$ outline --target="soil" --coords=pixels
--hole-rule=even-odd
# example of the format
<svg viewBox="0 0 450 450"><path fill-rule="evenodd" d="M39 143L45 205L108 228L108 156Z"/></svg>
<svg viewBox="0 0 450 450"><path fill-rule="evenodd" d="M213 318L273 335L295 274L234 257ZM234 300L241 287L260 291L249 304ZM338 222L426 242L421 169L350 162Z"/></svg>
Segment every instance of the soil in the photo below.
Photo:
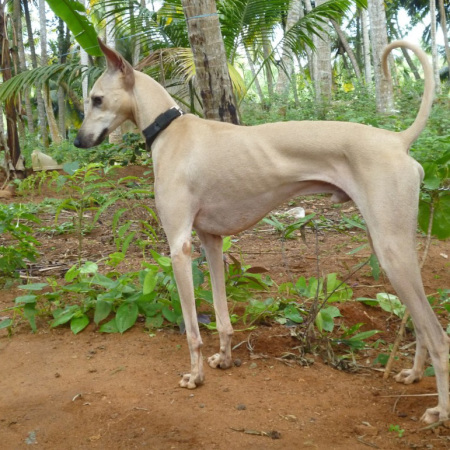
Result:
<svg viewBox="0 0 450 450"><path fill-rule="evenodd" d="M391 378L383 380L383 367L373 362L394 341L400 322L396 316L354 300L359 297L373 297L379 292L394 292L384 276L375 282L367 265L348 280L354 292L353 300L338 305L343 317L336 320L336 334L358 323L365 323L359 331L377 329L383 331L370 340L373 345L351 355L348 349L328 346L318 340L311 353L306 353L292 329L268 320L251 329L240 320L233 339L235 366L229 370L212 369L205 363L206 383L193 391L177 387L179 378L189 367L189 353L185 336L171 326L149 332L141 321L124 334L103 334L92 324L77 336L67 327L49 328L49 317L39 317L37 333L33 334L25 321L18 318L11 332L0 330L0 448L5 449L39 448L46 449L127 449L140 448L163 449L293 449L300 448L337 449L450 448L450 430L446 424L427 429L419 420L425 409L437 404L435 378L426 376L420 383L408 386L398 384ZM319 230L317 248L315 233L307 230L305 242L299 237L283 242L267 224L260 224L255 228L235 237L231 253L251 265L265 268L276 283L317 275L317 254L320 274L336 272L342 280L371 253L368 247L354 254L348 253L368 241L359 229L337 231L329 227ZM39 260L28 268L32 283L51 277L60 278L76 260L78 241L74 232L55 235L39 231L36 236L42 243ZM450 287L450 242L433 240L422 273L427 294L436 294L438 289ZM85 236L83 259L96 261L115 250L111 229L111 218L117 205L113 205L92 233ZM358 213L352 203L334 207L325 196L295 200L280 207L278 213L300 205L308 211L313 210L329 222L338 223L342 214L350 217ZM408 330L393 372L412 365L414 354L414 334ZM0 318L12 317L10 309L19 292L17 283L0 291ZM41 202L45 198L62 196L46 187L29 192L26 197L3 201ZM204 357L217 353L218 335L202 328ZM140 268L142 249L131 247L121 270ZM120 174L141 176L147 169L130 166ZM156 246L158 252L168 254L167 244L163 241ZM54 217L40 213L41 222L51 224ZM426 238L418 235L418 249L422 252ZM448 315L441 315L442 326L448 327ZM59 222L70 220L70 212L65 212ZM348 355L339 365L337 355ZM245 306L239 305L234 312L242 312ZM154 206L150 198L147 205Z"/></svg>

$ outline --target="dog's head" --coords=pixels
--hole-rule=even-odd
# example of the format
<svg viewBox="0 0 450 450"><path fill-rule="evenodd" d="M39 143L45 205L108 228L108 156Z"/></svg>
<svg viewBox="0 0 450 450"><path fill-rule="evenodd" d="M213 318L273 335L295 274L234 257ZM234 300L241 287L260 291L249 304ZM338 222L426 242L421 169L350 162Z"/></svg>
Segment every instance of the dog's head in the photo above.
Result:
<svg viewBox="0 0 450 450"><path fill-rule="evenodd" d="M107 69L95 83L86 101L85 108L85 118L74 142L75 146L81 148L89 148L100 144L106 137L126 120L133 119L132 110L132 93L135 81L134 72L132 67L119 53L108 47L98 38L100 47L106 58L107 64Z"/></svg>

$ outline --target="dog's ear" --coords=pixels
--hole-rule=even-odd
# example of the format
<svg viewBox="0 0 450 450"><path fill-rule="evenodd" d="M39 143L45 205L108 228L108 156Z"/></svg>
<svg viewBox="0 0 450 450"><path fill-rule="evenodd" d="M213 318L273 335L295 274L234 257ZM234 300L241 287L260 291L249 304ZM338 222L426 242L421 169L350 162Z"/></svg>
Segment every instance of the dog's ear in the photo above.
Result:
<svg viewBox="0 0 450 450"><path fill-rule="evenodd" d="M102 40L98 37L98 42L101 50L106 58L108 71L114 72L119 71L123 74L123 78L125 86L125 88L132 88L134 84L134 72L132 67L119 53L105 45Z"/></svg>

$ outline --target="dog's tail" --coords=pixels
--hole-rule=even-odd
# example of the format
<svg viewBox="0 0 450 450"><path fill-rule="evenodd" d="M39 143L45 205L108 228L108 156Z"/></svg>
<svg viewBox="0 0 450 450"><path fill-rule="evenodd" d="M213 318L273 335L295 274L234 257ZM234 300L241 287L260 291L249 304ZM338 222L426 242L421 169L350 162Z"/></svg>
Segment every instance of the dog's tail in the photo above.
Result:
<svg viewBox="0 0 450 450"><path fill-rule="evenodd" d="M414 52L423 66L425 83L423 96L417 117L411 126L407 129L401 132L401 133L404 138L408 148L417 138L425 127L426 123L431 111L434 96L435 86L433 70L428 58L424 51L419 47L406 41L401 40L399 41L394 41L385 47L382 57L382 63L383 71L386 77L390 77L387 61L390 52L395 48L401 47L406 48Z"/></svg>

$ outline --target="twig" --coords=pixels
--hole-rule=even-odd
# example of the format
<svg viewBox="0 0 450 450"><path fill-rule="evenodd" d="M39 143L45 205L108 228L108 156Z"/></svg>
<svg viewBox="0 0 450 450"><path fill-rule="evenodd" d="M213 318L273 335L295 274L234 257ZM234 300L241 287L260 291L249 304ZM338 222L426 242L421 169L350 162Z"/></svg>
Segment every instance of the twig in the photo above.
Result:
<svg viewBox="0 0 450 450"><path fill-rule="evenodd" d="M377 448L379 448L379 446L375 444L364 440L360 437L356 437L357 441L359 441L361 443L370 447Z"/></svg>
<svg viewBox="0 0 450 450"><path fill-rule="evenodd" d="M427 393L425 394L407 394L389 395L381 395L378 397L384 398L388 398L407 397L429 397L438 396L438 393Z"/></svg>

